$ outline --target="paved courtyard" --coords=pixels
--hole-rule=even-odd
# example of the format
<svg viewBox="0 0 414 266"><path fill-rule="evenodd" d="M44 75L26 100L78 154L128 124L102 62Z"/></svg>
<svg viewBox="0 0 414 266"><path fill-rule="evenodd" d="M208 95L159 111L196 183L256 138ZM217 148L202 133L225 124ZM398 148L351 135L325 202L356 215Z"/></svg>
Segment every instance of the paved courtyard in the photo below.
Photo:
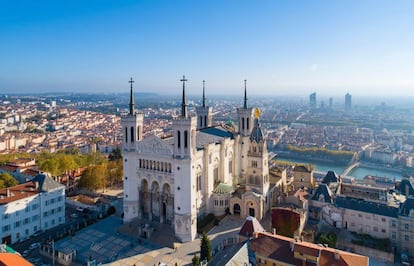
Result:
<svg viewBox="0 0 414 266"><path fill-rule="evenodd" d="M115 216L111 216L78 232L72 237L68 237L55 243L55 250L76 250L77 256L77 263L84 265L89 258L95 259L98 264L101 263L107 265L133 265L137 266L146 265L157 265L161 262L171 265L191 265L193 256L199 253L200 245L200 240L198 239L188 243L176 243L173 234L172 227L167 225L154 224L155 232L149 241L138 237L138 226L141 226L141 221L135 221L130 224L122 224L122 218ZM221 221L219 226L214 227L208 234L211 240L213 249L218 250L227 239L231 239L235 240L242 224L243 220L239 218L231 216L227 216Z"/></svg>

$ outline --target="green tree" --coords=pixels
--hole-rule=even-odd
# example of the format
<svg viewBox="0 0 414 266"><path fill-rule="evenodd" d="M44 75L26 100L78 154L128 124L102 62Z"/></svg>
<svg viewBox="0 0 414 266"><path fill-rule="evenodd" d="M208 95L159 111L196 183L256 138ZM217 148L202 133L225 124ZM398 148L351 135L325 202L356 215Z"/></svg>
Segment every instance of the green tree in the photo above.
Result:
<svg viewBox="0 0 414 266"><path fill-rule="evenodd" d="M203 261L205 260L210 261L211 257L211 244L210 240L205 232L203 232L202 235L200 250L200 260Z"/></svg>
<svg viewBox="0 0 414 266"><path fill-rule="evenodd" d="M79 182L79 187L84 188L88 190L95 191L95 192L99 189L104 189L106 184L105 180L107 175L107 168L106 164L98 164L100 165L91 166L85 171L81 178Z"/></svg>
<svg viewBox="0 0 414 266"><path fill-rule="evenodd" d="M106 183L108 187L112 187L112 186L121 182L122 182L123 174L123 165L122 160L118 160L116 161L109 161L107 164L107 178Z"/></svg>
<svg viewBox="0 0 414 266"><path fill-rule="evenodd" d="M0 188L6 188L18 185L19 183L15 178L8 173L1 173L0 176Z"/></svg>
<svg viewBox="0 0 414 266"><path fill-rule="evenodd" d="M199 266L200 264L200 259L195 253L192 259L193 266Z"/></svg>
<svg viewBox="0 0 414 266"><path fill-rule="evenodd" d="M114 148L111 152L108 157L109 160L112 161L121 160L122 158L122 152L120 148L119 147L115 147L117 148Z"/></svg>

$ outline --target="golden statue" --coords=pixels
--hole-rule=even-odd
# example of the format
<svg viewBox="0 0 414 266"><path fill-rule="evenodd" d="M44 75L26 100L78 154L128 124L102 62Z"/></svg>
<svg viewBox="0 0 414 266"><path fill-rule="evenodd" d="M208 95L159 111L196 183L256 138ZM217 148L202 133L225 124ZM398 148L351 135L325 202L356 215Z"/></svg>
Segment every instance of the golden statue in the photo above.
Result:
<svg viewBox="0 0 414 266"><path fill-rule="evenodd" d="M260 110L261 109L257 108L255 110L255 118L258 119L259 119L260 115Z"/></svg>

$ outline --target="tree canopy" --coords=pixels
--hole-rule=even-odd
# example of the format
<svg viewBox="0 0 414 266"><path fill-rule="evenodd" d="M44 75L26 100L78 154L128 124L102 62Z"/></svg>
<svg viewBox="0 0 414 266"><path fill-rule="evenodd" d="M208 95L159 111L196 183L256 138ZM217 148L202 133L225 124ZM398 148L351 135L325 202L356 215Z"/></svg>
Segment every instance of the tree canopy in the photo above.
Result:
<svg viewBox="0 0 414 266"><path fill-rule="evenodd" d="M19 183L15 178L8 173L1 173L0 176L0 189L5 188L6 188L18 185Z"/></svg>
<svg viewBox="0 0 414 266"><path fill-rule="evenodd" d="M203 261L205 260L210 261L211 257L211 244L210 240L205 232L203 232L202 235L200 250L200 260Z"/></svg>

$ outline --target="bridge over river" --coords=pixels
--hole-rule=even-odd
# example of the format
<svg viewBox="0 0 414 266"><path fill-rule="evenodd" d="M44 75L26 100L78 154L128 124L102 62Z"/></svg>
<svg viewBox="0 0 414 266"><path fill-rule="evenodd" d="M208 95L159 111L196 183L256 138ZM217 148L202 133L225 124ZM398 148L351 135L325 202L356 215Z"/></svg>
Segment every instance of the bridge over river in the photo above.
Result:
<svg viewBox="0 0 414 266"><path fill-rule="evenodd" d="M354 163L348 166L341 175L342 176L347 176L354 168L359 167L360 163L358 162L354 162Z"/></svg>

